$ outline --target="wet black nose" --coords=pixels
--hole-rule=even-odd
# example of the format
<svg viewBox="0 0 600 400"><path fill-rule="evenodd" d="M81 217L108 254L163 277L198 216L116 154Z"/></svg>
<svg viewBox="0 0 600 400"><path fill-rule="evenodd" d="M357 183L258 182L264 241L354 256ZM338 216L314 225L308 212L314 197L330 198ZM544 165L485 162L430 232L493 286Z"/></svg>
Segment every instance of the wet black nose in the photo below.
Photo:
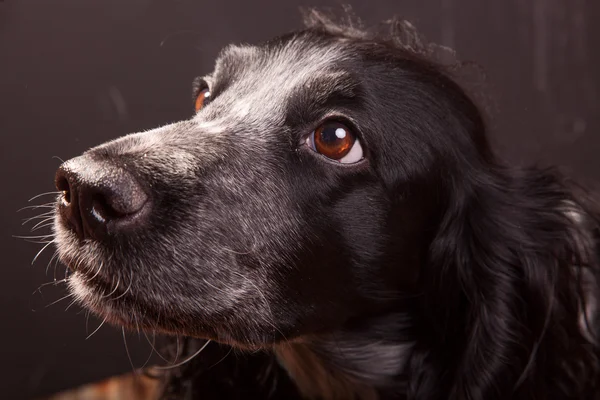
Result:
<svg viewBox="0 0 600 400"><path fill-rule="evenodd" d="M149 206L148 196L140 184L128 171L104 161L97 161L85 156L81 156L68 161L60 166L56 174L55 183L58 190L62 192L59 207L60 214L66 224L82 239L103 240L109 235L118 233L141 224Z"/></svg>

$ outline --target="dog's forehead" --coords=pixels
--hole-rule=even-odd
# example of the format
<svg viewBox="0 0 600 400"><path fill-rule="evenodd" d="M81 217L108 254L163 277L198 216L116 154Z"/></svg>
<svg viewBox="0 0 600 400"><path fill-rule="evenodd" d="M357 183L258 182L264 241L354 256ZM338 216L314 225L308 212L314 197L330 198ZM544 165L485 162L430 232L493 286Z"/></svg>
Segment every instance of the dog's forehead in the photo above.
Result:
<svg viewBox="0 0 600 400"><path fill-rule="evenodd" d="M230 45L222 51L216 62L215 73L224 72L230 72L239 79L250 78L257 76L270 77L279 81L284 80L289 84L305 79L318 71L326 70L339 67L341 61L346 58L347 48L340 40L334 39L323 41L310 40L310 36L300 36L285 40L277 41L258 46L244 45Z"/></svg>
<svg viewBox="0 0 600 400"><path fill-rule="evenodd" d="M284 119L285 107L291 94L301 88L311 87L315 82L322 82L325 77L340 79L345 73L343 67L344 61L350 57L348 50L341 42L334 41L322 42L312 42L304 38L294 38L283 41L260 46L240 45L230 45L223 50L217 59L214 72L206 78L210 86L217 89L214 107L207 107L206 113L199 113L198 119L206 121L224 118L231 120L244 119L248 123L248 117L274 123L280 122Z"/></svg>

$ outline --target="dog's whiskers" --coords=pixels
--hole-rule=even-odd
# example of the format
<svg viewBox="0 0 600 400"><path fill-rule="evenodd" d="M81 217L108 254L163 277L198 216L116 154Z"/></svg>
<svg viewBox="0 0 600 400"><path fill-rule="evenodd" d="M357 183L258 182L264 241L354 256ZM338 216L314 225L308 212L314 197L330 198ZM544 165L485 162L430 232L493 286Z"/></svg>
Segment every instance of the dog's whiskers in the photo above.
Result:
<svg viewBox="0 0 600 400"><path fill-rule="evenodd" d="M100 273L103 266L103 262L101 262L99 267L97 271L90 279L90 281L94 280L98 275Z"/></svg>
<svg viewBox="0 0 600 400"><path fill-rule="evenodd" d="M201 353L208 345L211 341L209 338L201 348L189 357L178 363L173 365L163 367L159 366L155 367L156 369L161 370L167 370L179 367L187 363L193 359Z"/></svg>
<svg viewBox="0 0 600 400"><path fill-rule="evenodd" d="M57 280L56 273L57 268L58 266L59 258L57 257L54 262L54 266L53 277L55 281Z"/></svg>
<svg viewBox="0 0 600 400"><path fill-rule="evenodd" d="M54 224L53 221L54 217L52 216L38 222L31 228L30 232L33 232L37 230L48 226L52 226Z"/></svg>
<svg viewBox="0 0 600 400"><path fill-rule="evenodd" d="M23 239L43 239L50 238L54 237L54 234L47 234L47 235L29 236L25 236L13 235L14 238Z"/></svg>
<svg viewBox="0 0 600 400"><path fill-rule="evenodd" d="M32 295L36 293L36 292L40 292L41 294L41 289L49 285L54 285L54 286L58 285L67 281L68 280L64 279L63 280L47 282L40 285L37 289L32 292Z"/></svg>
<svg viewBox="0 0 600 400"><path fill-rule="evenodd" d="M125 331L125 327L123 325L122 330L122 335L126 352L128 358L131 366L134 373L136 372L136 368L134 366L129 350L127 343Z"/></svg>
<svg viewBox="0 0 600 400"><path fill-rule="evenodd" d="M27 239L23 239L24 241L28 243L39 244L47 244L50 242L47 240L39 240Z"/></svg>
<svg viewBox="0 0 600 400"><path fill-rule="evenodd" d="M172 363L172 364L176 363L179 357L180 353L180 344L179 335L177 335L176 338L176 352L175 357Z"/></svg>
<svg viewBox="0 0 600 400"><path fill-rule="evenodd" d="M33 259L31 263L31 265L33 265L37 259L42 253L45 249L49 247L51 244L55 242L55 240L51 240L53 241L47 242L47 243L36 255Z"/></svg>
<svg viewBox="0 0 600 400"><path fill-rule="evenodd" d="M117 282L113 290L109 293L107 295L101 296L101 298L105 298L109 297L116 292L119 286L120 282L120 276L117 277Z"/></svg>
<svg viewBox="0 0 600 400"><path fill-rule="evenodd" d="M148 337L148 336L144 330L143 333L147 341L150 345L152 350L150 354L150 358L152 354L152 352L156 353L161 359L168 363L170 363L170 361L165 358L156 348L154 345L156 340L156 331L153 331L153 338L151 343Z"/></svg>
<svg viewBox="0 0 600 400"><path fill-rule="evenodd" d="M33 220L42 218L46 218L54 215L54 211L48 211L50 212L43 213L36 216L24 219L22 225L24 225Z"/></svg>
<svg viewBox="0 0 600 400"><path fill-rule="evenodd" d="M130 291L133 281L133 271L131 271L130 282L128 286L124 292L118 296L112 299L112 301L116 300L124 296ZM117 282L117 286L118 288L118 284Z"/></svg>
<svg viewBox="0 0 600 400"><path fill-rule="evenodd" d="M143 333L147 341L151 347L151 350L149 355L146 361L140 369L144 369L146 365L147 365L151 358L153 353L154 353L164 361L168 363L174 363L175 361L171 362L164 357L163 356L155 347L156 335L156 331L153 331L153 338L151 343L145 331ZM177 353L176 356L177 358Z"/></svg>
<svg viewBox="0 0 600 400"><path fill-rule="evenodd" d="M58 255L58 250L55 250L54 254L53 255L48 262L45 271L46 276L48 273L49 268L52 262Z"/></svg>
<svg viewBox="0 0 600 400"><path fill-rule="evenodd" d="M45 203L47 204L39 205L35 205L22 207L21 209L17 210L17 212L20 212L24 210L31 209L36 209L45 208L54 209L55 207L54 203Z"/></svg>
<svg viewBox="0 0 600 400"><path fill-rule="evenodd" d="M152 357L152 355L154 351L154 346L151 344L144 331L144 334L146 337L147 342L150 344L151 348L150 352L148 356L143 364L139 369L142 370L144 369Z"/></svg>
<svg viewBox="0 0 600 400"><path fill-rule="evenodd" d="M33 232L37 230L49 227L52 227L54 224L54 222L48 222L36 228L31 231L32 232Z"/></svg>
<svg viewBox="0 0 600 400"><path fill-rule="evenodd" d="M39 194L29 199L28 202L30 202L34 200L43 196L50 195L57 195L61 193L60 191L50 191L52 192L47 192Z"/></svg>
<svg viewBox="0 0 600 400"><path fill-rule="evenodd" d="M59 303L59 302L68 298L74 295L72 294L74 293L69 293L69 294L47 305L43 308L47 308L55 304Z"/></svg>
<svg viewBox="0 0 600 400"><path fill-rule="evenodd" d="M87 340L91 338L95 333L99 331L99 329L103 326L107 319L107 317L103 319L103 320L95 330L84 339ZM86 333L87 331L87 320L86 322ZM89 319L89 315L88 313L88 317Z"/></svg>
<svg viewBox="0 0 600 400"><path fill-rule="evenodd" d="M234 351L234 347L232 346L226 354L218 361L209 367L208 369L211 369L222 362L223 361Z"/></svg>
<svg viewBox="0 0 600 400"><path fill-rule="evenodd" d="M75 299L65 308L65 312L68 311L69 308L77 302L77 299Z"/></svg>
<svg viewBox="0 0 600 400"><path fill-rule="evenodd" d="M89 332L88 328L89 324L90 311L88 310L86 310L86 321L85 325L86 329L86 334L87 336Z"/></svg>

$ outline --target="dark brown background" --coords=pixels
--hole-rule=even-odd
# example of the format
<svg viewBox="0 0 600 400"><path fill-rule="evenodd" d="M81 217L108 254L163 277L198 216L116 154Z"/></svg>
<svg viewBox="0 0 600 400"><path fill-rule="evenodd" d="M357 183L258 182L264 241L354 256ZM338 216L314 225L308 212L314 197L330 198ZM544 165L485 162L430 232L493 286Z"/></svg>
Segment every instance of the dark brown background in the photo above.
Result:
<svg viewBox="0 0 600 400"><path fill-rule="evenodd" d="M118 136L191 116L190 83L194 76L208 72L219 49L229 42L257 42L301 26L298 5L328 5L338 7L340 2L223 0L217 1L171 0L6 0L0 3L0 140L2 183L0 215L2 270L0 281L0 397L8 399L30 398L131 369L119 330L106 326L86 342L85 314L75 306L66 311L68 299L44 309L45 305L61 297L64 289L42 288L43 296L30 294L41 284L52 279L52 267L46 277L44 269L54 249L49 249L32 268L29 263L41 246L10 237L28 232L20 226L22 218L35 215L32 211L15 212L33 195L53 189L53 174L59 163L53 156L67 159L96 144ZM462 59L476 61L488 72L488 95L495 100L492 136L502 154L514 163L547 162L559 164L577 178L600 182L600 119L598 109L600 102L600 2L594 0L421 0L355 2L354 11L370 24L398 14L414 22L430 40L456 48ZM150 347L135 334L128 339L135 365L142 366ZM90 333L100 322L90 317Z"/></svg>

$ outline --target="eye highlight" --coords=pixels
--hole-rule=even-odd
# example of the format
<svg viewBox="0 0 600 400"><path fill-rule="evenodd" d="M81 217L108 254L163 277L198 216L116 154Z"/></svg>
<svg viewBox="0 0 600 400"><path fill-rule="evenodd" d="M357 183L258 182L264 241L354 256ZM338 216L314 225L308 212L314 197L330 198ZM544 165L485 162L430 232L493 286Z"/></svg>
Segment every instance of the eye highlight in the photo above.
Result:
<svg viewBox="0 0 600 400"><path fill-rule="evenodd" d="M316 152L332 160L347 164L359 162L363 157L363 152L361 144L352 130L342 123L337 121L326 121L316 129L307 139L307 143L310 148Z"/></svg>
<svg viewBox="0 0 600 400"><path fill-rule="evenodd" d="M201 90L198 94L195 101L195 111L198 112L210 102L210 99L211 93L209 88L204 88L206 89Z"/></svg>

